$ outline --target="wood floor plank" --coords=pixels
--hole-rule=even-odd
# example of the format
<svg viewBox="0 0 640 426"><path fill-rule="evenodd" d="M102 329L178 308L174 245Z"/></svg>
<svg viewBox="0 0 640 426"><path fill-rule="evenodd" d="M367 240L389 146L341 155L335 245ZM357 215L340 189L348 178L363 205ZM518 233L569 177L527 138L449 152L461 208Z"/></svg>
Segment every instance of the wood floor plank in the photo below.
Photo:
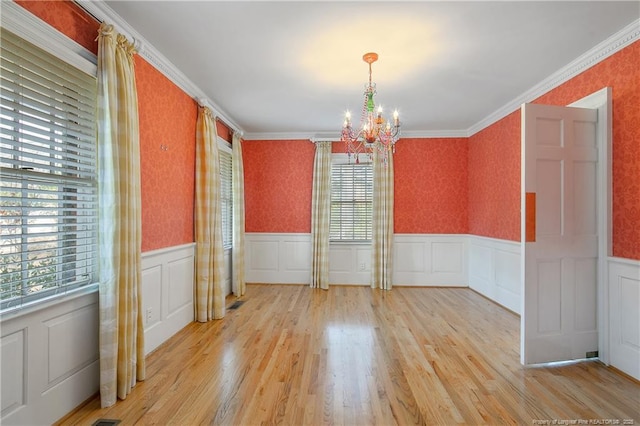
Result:
<svg viewBox="0 0 640 426"><path fill-rule="evenodd" d="M240 425L285 424L290 425L531 424L535 421L627 421L640 422L640 384L596 361L550 367L523 368L519 362L519 317L466 288L395 288L390 292L355 286L334 286L327 291L292 285L249 285L242 307L229 311L223 320L187 326L147 357L147 381L138 383L127 399L110 408L100 409L97 397L59 421L58 425L89 425L101 418L120 419L123 425L197 425L201 424Z"/></svg>

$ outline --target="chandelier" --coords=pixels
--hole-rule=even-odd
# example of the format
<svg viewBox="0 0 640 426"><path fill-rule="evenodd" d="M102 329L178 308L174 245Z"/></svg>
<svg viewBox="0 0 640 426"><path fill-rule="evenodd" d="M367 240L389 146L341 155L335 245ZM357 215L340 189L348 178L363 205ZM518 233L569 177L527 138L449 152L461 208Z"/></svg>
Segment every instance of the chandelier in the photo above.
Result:
<svg viewBox="0 0 640 426"><path fill-rule="evenodd" d="M395 145L400 135L400 124L398 110L394 110L392 122L385 120L382 115L382 107L378 106L377 111L374 99L376 92L376 85L372 81L372 63L378 60L378 54L371 52L363 55L363 61L369 64L369 82L365 85L364 98L359 129L354 131L351 121L351 114L347 110L340 140L346 144L346 149L350 163L352 156L359 164L359 154L365 152L372 159L374 151L378 151L380 160L386 164L388 156L395 152Z"/></svg>

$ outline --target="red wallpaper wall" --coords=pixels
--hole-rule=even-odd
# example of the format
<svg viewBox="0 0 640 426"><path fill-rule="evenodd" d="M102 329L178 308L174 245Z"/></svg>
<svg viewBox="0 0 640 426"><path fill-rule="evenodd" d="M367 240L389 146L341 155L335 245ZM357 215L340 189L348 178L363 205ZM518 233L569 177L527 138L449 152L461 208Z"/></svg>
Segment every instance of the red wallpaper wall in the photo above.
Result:
<svg viewBox="0 0 640 426"><path fill-rule="evenodd" d="M469 212L469 234L516 241L520 241L520 113L518 110L469 138L468 174Z"/></svg>
<svg viewBox="0 0 640 426"><path fill-rule="evenodd" d="M141 57L136 54L135 61L139 109L142 201L142 252L146 251L188 243L194 241L194 232L195 148L197 109L197 103ZM168 150L163 150L160 145L165 145Z"/></svg>
<svg viewBox="0 0 640 426"><path fill-rule="evenodd" d="M97 53L97 40L96 40L99 23L75 4L71 1L50 1L16 0L16 3L72 39L93 53Z"/></svg>
<svg viewBox="0 0 640 426"><path fill-rule="evenodd" d="M282 233L310 233L311 196L315 145L307 140L290 140L264 141L251 140L242 142L245 179L245 232Z"/></svg>
<svg viewBox="0 0 640 426"><path fill-rule="evenodd" d="M636 42L585 71L572 79L535 100L535 103L567 105L605 87L612 87L613 97L613 218L613 256L640 260L640 66L640 42ZM520 112L516 111L473 136L469 139L469 233L477 235L520 241Z"/></svg>
<svg viewBox="0 0 640 426"><path fill-rule="evenodd" d="M435 138L431 139L401 139L397 144L394 159L394 196L394 228L396 233L429 233L466 234L468 230L468 145L467 138Z"/></svg>
<svg viewBox="0 0 640 426"><path fill-rule="evenodd" d="M195 134L197 106L193 100L141 57L135 56L135 62L139 109L142 201L142 252L192 242L194 238L193 229L193 213L195 154ZM57 29L95 53L97 49L96 37L99 24L71 1L18 1L19 4ZM226 127L221 122L219 128L223 136L228 135ZM169 146L167 151L159 149L161 144Z"/></svg>
<svg viewBox="0 0 640 426"><path fill-rule="evenodd" d="M217 136L223 139L228 142L232 143L232 133L228 127L221 121L220 120L216 120L216 128Z"/></svg>
<svg viewBox="0 0 640 426"><path fill-rule="evenodd" d="M467 143L465 138L451 139L402 139L397 146L395 169L395 233L467 233L468 219L467 204ZM244 141L243 146L245 180L246 232L260 232L309 233L310 229L313 164L315 146L307 140L297 141ZM342 145L334 142L332 152L344 152Z"/></svg>

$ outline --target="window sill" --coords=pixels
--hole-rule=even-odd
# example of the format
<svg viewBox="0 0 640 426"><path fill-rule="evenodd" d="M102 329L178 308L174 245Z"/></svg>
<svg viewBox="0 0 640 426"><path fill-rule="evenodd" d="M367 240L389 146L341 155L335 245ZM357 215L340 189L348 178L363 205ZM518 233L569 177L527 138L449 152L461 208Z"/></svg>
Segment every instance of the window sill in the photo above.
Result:
<svg viewBox="0 0 640 426"><path fill-rule="evenodd" d="M365 241L359 240L348 241L344 240L345 241L330 241L330 245L371 245L373 241L369 240Z"/></svg>
<svg viewBox="0 0 640 426"><path fill-rule="evenodd" d="M4 321L33 313L42 310L48 309L56 305L71 301L92 293L97 293L99 289L99 283L92 283L72 290L66 293L54 295L48 297L33 301L18 307L8 309L0 313L0 320Z"/></svg>

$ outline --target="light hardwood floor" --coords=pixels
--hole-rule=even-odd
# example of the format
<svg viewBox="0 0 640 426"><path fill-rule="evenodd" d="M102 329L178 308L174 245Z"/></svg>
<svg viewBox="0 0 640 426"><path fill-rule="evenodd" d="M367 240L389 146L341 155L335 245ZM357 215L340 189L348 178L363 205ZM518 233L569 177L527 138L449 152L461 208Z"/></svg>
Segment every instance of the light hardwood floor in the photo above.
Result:
<svg viewBox="0 0 640 426"><path fill-rule="evenodd" d="M390 293L363 287L334 286L326 291L288 285L249 285L241 308L227 311L225 319L204 324L192 323L147 357L147 381L138 383L128 398L107 409L100 409L97 397L58 423L90 425L100 418L121 419L121 425L144 424L226 424L230 425L279 424L293 425L314 424L390 425L397 424L541 424L545 423L572 424L640 424L640 384L595 361L557 367L523 368L519 362L519 317L465 288L394 288Z"/></svg>

